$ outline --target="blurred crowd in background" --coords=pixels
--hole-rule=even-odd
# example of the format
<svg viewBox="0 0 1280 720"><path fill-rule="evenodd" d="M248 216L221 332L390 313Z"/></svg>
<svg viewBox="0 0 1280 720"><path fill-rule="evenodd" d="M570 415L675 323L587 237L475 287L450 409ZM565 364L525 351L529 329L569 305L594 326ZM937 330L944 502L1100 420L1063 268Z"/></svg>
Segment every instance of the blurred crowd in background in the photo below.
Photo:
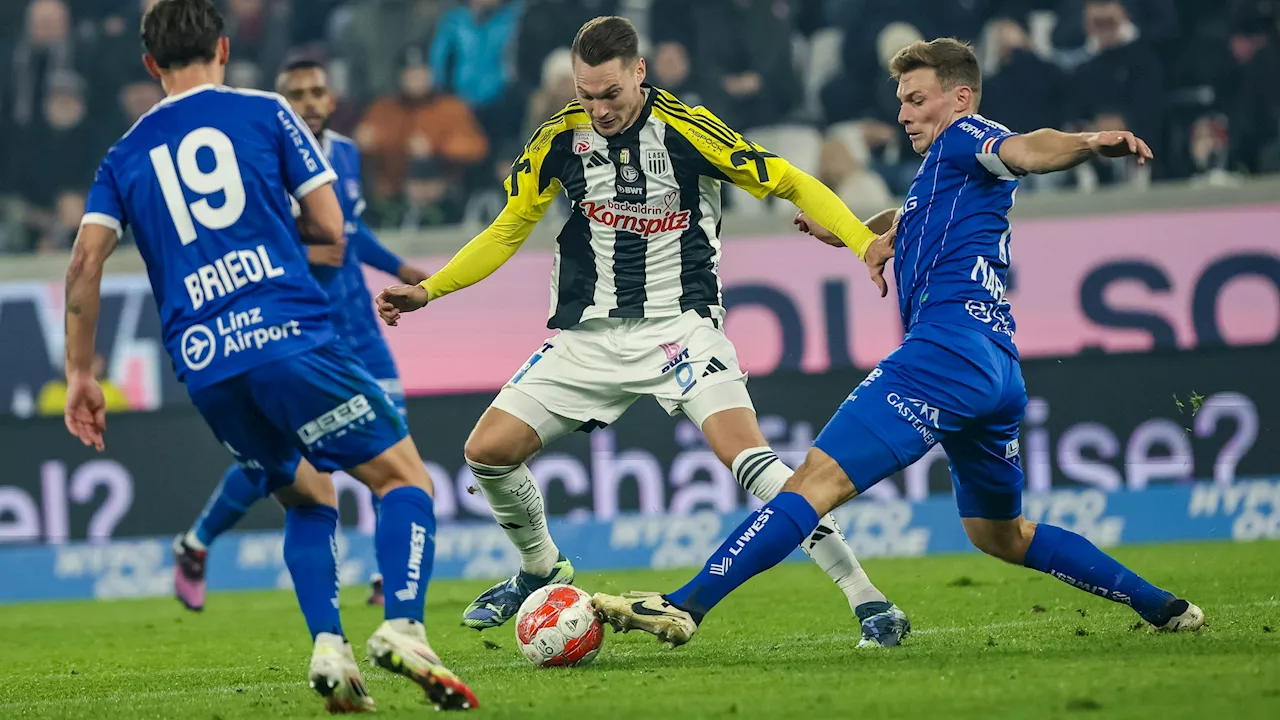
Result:
<svg viewBox="0 0 1280 720"><path fill-rule="evenodd" d="M1020 132L1048 125L1068 129L1131 129L1151 142L1159 161L1142 170L1126 161L1088 164L1075 173L1028 182L1028 192L1191 178L1210 183L1230 183L1245 175L1280 171L1280 0L222 0L232 45L227 84L272 90L279 67L298 58L325 61L341 101L331 127L354 138L363 150L369 221L376 227L414 229L490 220L505 200L500 186L529 132L574 96L570 42L581 23L599 14L628 16L640 31L651 83L670 90L690 105L704 104L732 127L821 178L853 206L886 205L905 191L919 164L897 123L896 87L884 69L896 50L917 39L952 35L973 42L985 72L981 113ZM141 15L154 0L7 0L0 4L0 252L65 250L73 239L95 166L112 143L164 95L141 67L138 31ZM743 212L757 211L734 194L728 200Z"/></svg>

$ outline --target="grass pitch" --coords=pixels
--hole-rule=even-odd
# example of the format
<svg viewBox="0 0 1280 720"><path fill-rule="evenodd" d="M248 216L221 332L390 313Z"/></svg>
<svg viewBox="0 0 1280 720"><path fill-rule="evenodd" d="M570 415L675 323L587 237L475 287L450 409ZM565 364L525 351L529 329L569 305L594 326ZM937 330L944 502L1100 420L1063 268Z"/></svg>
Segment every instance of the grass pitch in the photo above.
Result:
<svg viewBox="0 0 1280 720"><path fill-rule="evenodd" d="M840 592L810 563L789 563L755 579L716 609L692 643L675 651L659 646L648 634L606 635L605 648L592 666L579 669L537 671L518 654L511 626L478 634L459 625L461 609L488 584L474 581L432 583L426 620L433 645L480 696L480 716L532 718L823 717L982 718L999 717L1280 718L1280 542L1250 544L1184 544L1119 549L1117 556L1142 574L1202 605L1209 621L1196 635L1154 635L1134 628L1138 619L1131 611L1073 589L1048 577L976 555L870 561L866 567L878 584L911 615L916 631L901 649L859 651L857 628ZM206 720L322 717L324 708L304 682L311 646L290 592L213 594L204 614L187 613L172 599L0 606L0 718L196 718ZM432 712L415 687L374 667L364 674L381 716L409 718ZM577 583L588 591L668 590L689 577L690 571L587 573ZM345 627L362 658L364 641L381 619L380 609L363 606L364 588L350 588L343 593Z"/></svg>

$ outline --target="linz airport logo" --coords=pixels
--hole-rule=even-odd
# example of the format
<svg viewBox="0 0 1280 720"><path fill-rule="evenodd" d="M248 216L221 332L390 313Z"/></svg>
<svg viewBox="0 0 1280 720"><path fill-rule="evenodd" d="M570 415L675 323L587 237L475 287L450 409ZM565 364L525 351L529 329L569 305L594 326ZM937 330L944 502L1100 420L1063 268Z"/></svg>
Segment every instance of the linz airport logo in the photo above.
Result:
<svg viewBox="0 0 1280 720"><path fill-rule="evenodd" d="M195 371L201 370L208 366L214 357L216 348L216 339L212 331L204 325L196 324L188 328L183 334L181 341L181 351L184 362L190 370Z"/></svg>

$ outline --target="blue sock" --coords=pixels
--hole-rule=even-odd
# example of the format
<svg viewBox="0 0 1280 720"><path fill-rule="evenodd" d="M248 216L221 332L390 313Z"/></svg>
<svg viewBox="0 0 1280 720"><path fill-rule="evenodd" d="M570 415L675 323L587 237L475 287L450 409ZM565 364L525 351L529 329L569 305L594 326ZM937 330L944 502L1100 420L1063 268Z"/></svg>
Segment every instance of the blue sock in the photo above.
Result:
<svg viewBox="0 0 1280 720"><path fill-rule="evenodd" d="M668 601L689 612L697 622L727 595L747 580L779 563L794 551L818 526L819 516L806 499L797 493L783 492L743 522L716 551L695 578L677 591L666 595Z"/></svg>
<svg viewBox="0 0 1280 720"><path fill-rule="evenodd" d="M416 487L400 487L382 496L375 536L375 549L378 566L383 574L385 601L385 620L404 618L422 622L426 591L433 567L435 544L434 500L424 491Z"/></svg>
<svg viewBox="0 0 1280 720"><path fill-rule="evenodd" d="M1049 574L1070 585L1112 601L1131 606L1143 619L1156 625L1162 625L1172 617L1172 604L1177 599L1174 595L1153 585L1118 562L1080 535L1056 526L1038 524L1024 560L1024 566Z"/></svg>
<svg viewBox="0 0 1280 720"><path fill-rule="evenodd" d="M375 537L376 535L376 529L381 519L381 506L382 500L375 494L371 494L371 500L372 508L375 514ZM378 578L382 578L380 566L379 566L374 569ZM375 556L375 563L379 562L377 556Z"/></svg>
<svg viewBox="0 0 1280 720"><path fill-rule="evenodd" d="M195 525L194 530L197 539L207 547L218 537L238 523L253 504L263 498L262 486L250 479L246 473L237 465L232 465L225 471L216 491L210 498Z"/></svg>
<svg viewBox="0 0 1280 720"><path fill-rule="evenodd" d="M299 604L313 639L321 632L343 635L339 609L338 589L339 583L336 537L339 515L335 508L321 505L288 508L286 515L284 546L284 558L292 579Z"/></svg>

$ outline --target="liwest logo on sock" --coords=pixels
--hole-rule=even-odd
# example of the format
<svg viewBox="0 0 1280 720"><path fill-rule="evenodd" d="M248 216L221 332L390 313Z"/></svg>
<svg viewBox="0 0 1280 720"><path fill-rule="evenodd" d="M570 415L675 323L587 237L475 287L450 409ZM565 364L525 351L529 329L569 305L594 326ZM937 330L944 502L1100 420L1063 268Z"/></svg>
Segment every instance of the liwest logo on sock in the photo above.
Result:
<svg viewBox="0 0 1280 720"><path fill-rule="evenodd" d="M330 548L334 563L335 568L341 567L338 543L336 535L330 535L329 540ZM341 581L340 574L335 574L334 594L331 600L332 605L335 609L340 607L340 600L339 596L341 587Z"/></svg>
<svg viewBox="0 0 1280 720"><path fill-rule="evenodd" d="M1072 577L1054 569L1050 569L1049 574L1057 579L1079 589L1125 605L1132 605L1131 599L1127 594L1096 585L1092 585L1084 581Z"/></svg>
<svg viewBox="0 0 1280 720"><path fill-rule="evenodd" d="M766 507L759 511L758 516L755 520L744 532L737 540L734 546L730 548L729 552L735 556L739 555L745 547L748 542L765 526L774 512L772 508Z"/></svg>
<svg viewBox="0 0 1280 720"><path fill-rule="evenodd" d="M415 599L417 595L421 573L421 564L427 538L426 528L416 523L411 523L410 552L408 562L408 580L404 589L396 591L395 596L400 602L406 602Z"/></svg>

